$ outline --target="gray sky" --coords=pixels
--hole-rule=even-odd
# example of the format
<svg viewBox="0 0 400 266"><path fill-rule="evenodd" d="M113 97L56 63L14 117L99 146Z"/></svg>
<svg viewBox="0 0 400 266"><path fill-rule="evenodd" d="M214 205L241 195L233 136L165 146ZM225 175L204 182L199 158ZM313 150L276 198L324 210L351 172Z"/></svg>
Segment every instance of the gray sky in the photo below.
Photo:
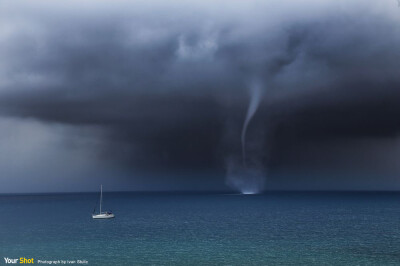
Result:
<svg viewBox="0 0 400 266"><path fill-rule="evenodd" d="M231 188L226 180L230 165L240 164L241 148L240 135L249 102L249 88L255 79L262 85L262 99L246 135L249 167L261 173L265 189L400 189L399 151L400 105L400 11L396 1L214 1L12 1L3 0L0 6L0 193L24 192L97 190L101 182L110 190L225 190Z"/></svg>

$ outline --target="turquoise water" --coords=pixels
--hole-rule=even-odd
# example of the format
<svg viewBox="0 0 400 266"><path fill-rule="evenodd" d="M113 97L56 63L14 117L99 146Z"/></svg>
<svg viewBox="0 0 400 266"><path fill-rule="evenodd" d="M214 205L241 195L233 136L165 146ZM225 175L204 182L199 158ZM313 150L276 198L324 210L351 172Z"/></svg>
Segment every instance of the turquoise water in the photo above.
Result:
<svg viewBox="0 0 400 266"><path fill-rule="evenodd" d="M16 195L0 196L0 265L5 263L3 257L16 258L23 257L44 260L87 260L89 265L345 265L400 265L400 194L394 193L270 193L262 195L172 194L105 193L105 205L116 213L116 218L109 220L93 220L90 215L99 194L78 194Z"/></svg>

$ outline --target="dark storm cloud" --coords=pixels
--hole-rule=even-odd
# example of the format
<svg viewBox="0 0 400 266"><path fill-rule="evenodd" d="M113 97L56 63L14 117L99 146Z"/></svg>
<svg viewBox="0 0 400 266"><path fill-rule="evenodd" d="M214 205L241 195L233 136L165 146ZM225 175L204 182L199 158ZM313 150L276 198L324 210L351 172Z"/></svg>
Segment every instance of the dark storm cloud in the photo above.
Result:
<svg viewBox="0 0 400 266"><path fill-rule="evenodd" d="M322 4L311 1L291 3L253 1L248 3L235 2L220 6L210 2L188 4L177 2L166 5L159 2L142 3L116 2L115 6L102 1L89 7L76 2L59 5L41 0L38 5L31 3L2 3L0 11L0 114L6 117L35 119L52 124L65 124L78 127L95 126L105 132L100 152L133 167L159 171L167 169L200 169L219 172L223 167L224 156L240 145L240 137L226 131L236 128L239 135L248 100L247 87L252 78L260 79L264 86L264 100L251 128L268 128L268 133L261 137L262 149L269 153L264 159L266 165L285 167L285 163L292 164L296 157L305 154L312 160L317 152L311 154L296 148L308 143L308 148L324 140L328 142L362 138L379 138L396 137L399 129L400 68L400 10L394 10L396 3L377 4L372 1L356 1L352 3L333 1ZM331 151L338 157L347 152ZM236 126L226 127L228 119Z"/></svg>

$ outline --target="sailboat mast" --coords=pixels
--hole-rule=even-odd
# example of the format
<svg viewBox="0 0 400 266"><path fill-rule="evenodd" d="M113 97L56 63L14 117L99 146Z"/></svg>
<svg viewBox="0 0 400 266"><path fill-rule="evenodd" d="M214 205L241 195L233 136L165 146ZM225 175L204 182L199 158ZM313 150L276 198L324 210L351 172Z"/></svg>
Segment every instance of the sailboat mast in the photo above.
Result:
<svg viewBox="0 0 400 266"><path fill-rule="evenodd" d="M101 191L100 204L100 215L101 213L102 199L102 184L101 187Z"/></svg>

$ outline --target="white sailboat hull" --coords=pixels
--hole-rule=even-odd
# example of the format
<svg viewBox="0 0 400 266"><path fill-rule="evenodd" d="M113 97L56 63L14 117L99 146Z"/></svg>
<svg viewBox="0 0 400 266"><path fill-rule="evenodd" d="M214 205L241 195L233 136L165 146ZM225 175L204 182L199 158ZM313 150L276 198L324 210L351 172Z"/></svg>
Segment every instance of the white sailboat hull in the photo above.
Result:
<svg viewBox="0 0 400 266"><path fill-rule="evenodd" d="M101 214L92 214L92 218L95 219L106 219L115 218L115 215L111 213L112 214L103 213Z"/></svg>

